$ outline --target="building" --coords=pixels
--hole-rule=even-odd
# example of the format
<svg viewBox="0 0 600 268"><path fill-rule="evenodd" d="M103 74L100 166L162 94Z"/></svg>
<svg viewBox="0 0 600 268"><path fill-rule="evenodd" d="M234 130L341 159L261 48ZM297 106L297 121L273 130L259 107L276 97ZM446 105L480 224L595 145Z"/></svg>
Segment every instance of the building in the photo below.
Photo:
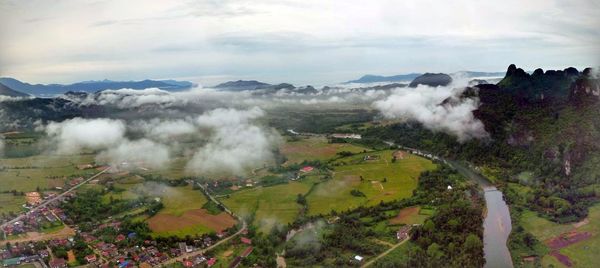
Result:
<svg viewBox="0 0 600 268"><path fill-rule="evenodd" d="M2 262L4 268L5 267L11 267L20 265L21 261L20 258L17 257L17 258L4 259Z"/></svg>
<svg viewBox="0 0 600 268"><path fill-rule="evenodd" d="M252 240L246 237L241 237L241 239L240 239L242 243L250 245L251 243L252 245Z"/></svg>
<svg viewBox="0 0 600 268"><path fill-rule="evenodd" d="M52 260L49 262L49 267L52 268L66 268L67 266L66 260L61 258L57 258Z"/></svg>
<svg viewBox="0 0 600 268"><path fill-rule="evenodd" d="M364 257L357 255L353 258L357 261L359 262L363 262L361 261L365 258Z"/></svg>
<svg viewBox="0 0 600 268"><path fill-rule="evenodd" d="M335 133L331 135L332 138L347 139L360 139L362 138L360 134L342 133Z"/></svg>
<svg viewBox="0 0 600 268"><path fill-rule="evenodd" d="M401 241L406 239L408 238L408 234L411 228L410 226L406 225L404 226L402 226L396 233L396 235L397 239Z"/></svg>
<svg viewBox="0 0 600 268"><path fill-rule="evenodd" d="M89 263L95 262L97 259L96 255L94 254L90 254L92 255L87 255L85 258L86 262Z"/></svg>
<svg viewBox="0 0 600 268"><path fill-rule="evenodd" d="M310 172L314 170L314 167L310 166L307 166L303 167L301 170L300 168L300 172L302 172L306 173Z"/></svg>

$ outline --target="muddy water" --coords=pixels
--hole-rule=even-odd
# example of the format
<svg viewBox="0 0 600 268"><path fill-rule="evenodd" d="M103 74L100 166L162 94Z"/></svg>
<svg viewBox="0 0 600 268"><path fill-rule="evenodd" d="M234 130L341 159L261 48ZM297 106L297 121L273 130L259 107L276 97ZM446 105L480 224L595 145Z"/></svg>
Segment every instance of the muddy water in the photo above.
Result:
<svg viewBox="0 0 600 268"><path fill-rule="evenodd" d="M486 262L485 268L494 268L513 267L511 256L507 246L507 240L512 228L509 210L507 205L503 199L502 192L498 191L495 187L485 187L485 197L487 210L487 214L484 223L484 251Z"/></svg>
<svg viewBox="0 0 600 268"><path fill-rule="evenodd" d="M479 174L474 172L461 163L448 160L451 166L455 168L460 173L478 183L485 193L486 206L487 214L484 221L484 253L486 261L485 268L512 268L513 264L507 244L507 240L512 228L509 209L503 198L503 194L498 190L485 178Z"/></svg>

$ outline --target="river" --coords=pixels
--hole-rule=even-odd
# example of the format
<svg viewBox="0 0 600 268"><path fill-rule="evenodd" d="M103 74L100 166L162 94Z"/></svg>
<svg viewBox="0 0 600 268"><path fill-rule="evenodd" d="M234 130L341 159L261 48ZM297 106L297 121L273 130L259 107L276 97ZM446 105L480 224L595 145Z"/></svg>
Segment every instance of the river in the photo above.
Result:
<svg viewBox="0 0 600 268"><path fill-rule="evenodd" d="M512 227L509 209L503 198L503 194L484 177L461 164L455 161L448 161L458 172L471 179L477 182L484 191L487 212L484 222L484 253L486 261L485 268L509 268L513 267L512 259L507 244L508 236L510 235Z"/></svg>

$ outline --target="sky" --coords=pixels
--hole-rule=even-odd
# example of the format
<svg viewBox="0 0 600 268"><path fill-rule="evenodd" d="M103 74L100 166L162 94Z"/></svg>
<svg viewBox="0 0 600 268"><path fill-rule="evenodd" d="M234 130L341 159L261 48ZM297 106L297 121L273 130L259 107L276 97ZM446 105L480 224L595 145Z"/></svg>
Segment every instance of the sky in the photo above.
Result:
<svg viewBox="0 0 600 268"><path fill-rule="evenodd" d="M451 72L463 70L488 71L504 71L511 62L528 71L537 68L558 69L573 66L579 69L600 64L600 0L516 0L486 1L446 0L361 1L355 0L280 0L252 1L222 0L190 1L186 0L168 1L134 0L121 1L49 0L40 1L0 0L0 76L8 76L32 83L70 83L86 80L102 80L178 79L191 81L207 86L229 80L254 79L272 83L289 82L298 85L325 85L355 79L365 74L391 75L414 72Z"/></svg>

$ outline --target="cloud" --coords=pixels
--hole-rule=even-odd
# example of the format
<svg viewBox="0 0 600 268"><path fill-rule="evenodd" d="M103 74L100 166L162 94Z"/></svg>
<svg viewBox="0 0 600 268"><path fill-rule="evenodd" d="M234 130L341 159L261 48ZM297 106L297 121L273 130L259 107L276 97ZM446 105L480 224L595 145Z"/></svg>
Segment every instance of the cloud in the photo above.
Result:
<svg viewBox="0 0 600 268"><path fill-rule="evenodd" d="M485 130L482 122L475 118L472 112L479 106L479 100L471 98L458 98L464 89L455 89L451 86L445 87L432 87L421 85L416 88L401 88L394 90L392 94L385 99L373 102L373 107L380 111L385 118L402 119L406 121L415 121L419 122L429 129L435 131L442 131L457 137L459 141L464 141L475 138L485 138L489 136Z"/></svg>
<svg viewBox="0 0 600 268"><path fill-rule="evenodd" d="M280 138L276 132L267 130L255 125L254 121L264 115L264 111L258 108L254 108L247 110L225 109L221 108L213 110L198 117L196 121L199 126L211 132L208 143L199 149L188 163L186 168L189 172L197 174L201 173L242 175L248 172L252 168L259 167L272 161L274 157L273 152L280 140Z"/></svg>
<svg viewBox="0 0 600 268"><path fill-rule="evenodd" d="M96 162L107 163L112 166L129 167L132 163L136 166L141 166L154 169L158 169L166 167L170 161L170 157L169 148L165 145L157 143L148 139L140 139L135 141L125 140L121 141L117 146L113 146L102 152L97 155Z"/></svg>
<svg viewBox="0 0 600 268"><path fill-rule="evenodd" d="M60 122L51 122L44 128L51 141L51 144L57 146L57 153L77 153L82 150L89 149L93 150L104 149L110 146L113 146L123 141L125 137L126 126L124 122L120 120L106 119L89 119L76 118Z"/></svg>
<svg viewBox="0 0 600 268"><path fill-rule="evenodd" d="M141 121L133 123L135 128L143 132L148 137L161 140L169 140L176 137L184 135L189 135L197 132L197 128L192 121L190 122L191 119L163 120L157 118L147 121Z"/></svg>

